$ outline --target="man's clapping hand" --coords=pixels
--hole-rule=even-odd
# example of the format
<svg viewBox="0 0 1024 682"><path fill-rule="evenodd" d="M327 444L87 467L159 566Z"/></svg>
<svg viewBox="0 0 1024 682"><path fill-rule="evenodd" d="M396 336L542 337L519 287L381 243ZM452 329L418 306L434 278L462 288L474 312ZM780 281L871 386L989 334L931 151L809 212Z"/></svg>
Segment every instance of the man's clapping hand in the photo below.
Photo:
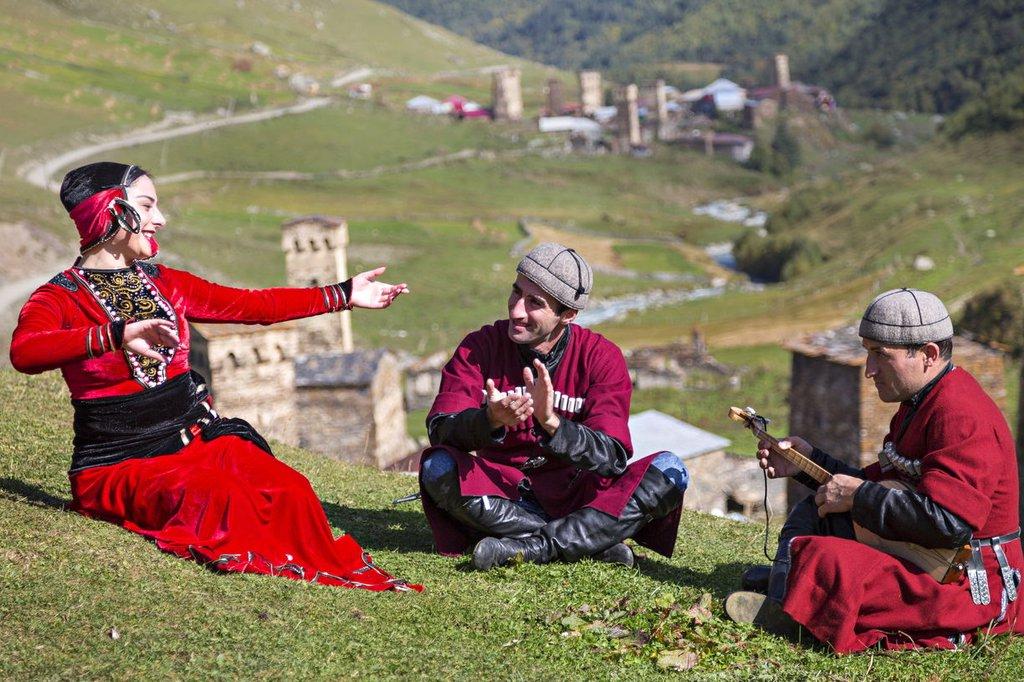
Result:
<svg viewBox="0 0 1024 682"><path fill-rule="evenodd" d="M497 389L492 379L487 379L486 383L487 399L487 415L491 426L495 429L506 427L515 427L533 416L533 401L530 394L520 395L511 392L504 395Z"/></svg>

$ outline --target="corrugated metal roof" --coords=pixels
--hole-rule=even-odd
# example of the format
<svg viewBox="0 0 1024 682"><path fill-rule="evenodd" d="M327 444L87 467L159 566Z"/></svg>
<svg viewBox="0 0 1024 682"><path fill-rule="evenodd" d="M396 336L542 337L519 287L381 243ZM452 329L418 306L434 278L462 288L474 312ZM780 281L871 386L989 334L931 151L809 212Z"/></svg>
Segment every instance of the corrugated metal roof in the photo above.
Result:
<svg viewBox="0 0 1024 682"><path fill-rule="evenodd" d="M683 460L724 449L732 442L727 439L694 426L654 409L629 416L628 422L634 449L634 455L631 461L662 450L669 450Z"/></svg>

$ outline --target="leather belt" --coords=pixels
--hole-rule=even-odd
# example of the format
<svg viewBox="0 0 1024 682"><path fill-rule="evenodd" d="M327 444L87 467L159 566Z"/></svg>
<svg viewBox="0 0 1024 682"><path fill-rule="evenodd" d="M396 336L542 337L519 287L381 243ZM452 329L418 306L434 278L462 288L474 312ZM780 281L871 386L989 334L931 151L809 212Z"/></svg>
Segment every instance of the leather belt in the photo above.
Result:
<svg viewBox="0 0 1024 682"><path fill-rule="evenodd" d="M971 558L968 563L967 571L972 599L976 605L987 605L991 602L991 598L986 571L981 553L981 548L988 547L992 549L998 564L1006 598L1011 602L1016 600L1018 583L1020 578L1019 573L1010 568L1006 555L1003 549L1004 544L1018 540L1021 532L1019 528L1013 532L992 538L978 539L972 538L970 542L971 550Z"/></svg>

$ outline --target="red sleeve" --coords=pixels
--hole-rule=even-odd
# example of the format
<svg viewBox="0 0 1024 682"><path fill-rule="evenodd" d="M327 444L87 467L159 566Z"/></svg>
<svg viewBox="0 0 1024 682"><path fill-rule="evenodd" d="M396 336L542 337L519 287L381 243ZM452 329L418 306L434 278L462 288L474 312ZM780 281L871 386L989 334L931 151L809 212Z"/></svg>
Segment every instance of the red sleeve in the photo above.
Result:
<svg viewBox="0 0 1024 682"><path fill-rule="evenodd" d="M625 360L620 350L609 342L605 342L600 352L590 372L592 379L587 391L586 400L589 406L581 423L592 429L606 434L621 442L630 455L633 451L628 423L632 389L632 385Z"/></svg>
<svg viewBox="0 0 1024 682"><path fill-rule="evenodd" d="M194 322L225 322L249 324L269 324L318 315L343 309L346 303L337 292L338 285L324 287L249 289L229 287L213 283L184 271L161 267L159 279L164 279L181 297L187 318Z"/></svg>
<svg viewBox="0 0 1024 682"><path fill-rule="evenodd" d="M101 355L116 348L111 324L71 327L62 302L62 294L51 286L45 285L35 291L21 309L18 322L13 334L10 352L11 365L20 372L35 374L58 368L69 363Z"/></svg>
<svg viewBox="0 0 1024 682"><path fill-rule="evenodd" d="M440 388L429 413L428 420L437 414L453 414L472 408L479 408L483 403L485 380L479 360L482 356L481 350L476 337L478 332L467 336L456 349L454 354L442 370Z"/></svg>
<svg viewBox="0 0 1024 682"><path fill-rule="evenodd" d="M922 459L922 476L918 491L928 495L933 501L954 512L976 531L984 527L992 507L989 493L997 487L999 471L992 463L993 455L1001 450L992 426L967 410L949 410L944 414L935 416L927 426L929 451Z"/></svg>

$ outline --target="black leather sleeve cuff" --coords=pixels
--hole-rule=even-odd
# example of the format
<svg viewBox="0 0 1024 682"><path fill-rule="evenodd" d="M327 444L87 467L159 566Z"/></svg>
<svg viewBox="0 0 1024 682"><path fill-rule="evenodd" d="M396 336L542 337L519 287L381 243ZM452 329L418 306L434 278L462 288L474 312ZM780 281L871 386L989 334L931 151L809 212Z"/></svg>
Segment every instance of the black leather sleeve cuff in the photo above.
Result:
<svg viewBox="0 0 1024 682"><path fill-rule="evenodd" d="M449 445L467 451L475 450L481 447L501 443L507 432L505 428L491 429L485 406L480 408L470 408L458 413L434 415L427 424L429 442L433 445Z"/></svg>
<svg viewBox="0 0 1024 682"><path fill-rule="evenodd" d="M915 543L928 548L953 548L969 542L972 532L971 528L958 516L921 493L911 490L895 490L871 481L864 481L855 494L851 516L854 522L883 538Z"/></svg>
<svg viewBox="0 0 1024 682"><path fill-rule="evenodd" d="M591 429L585 425L562 418L554 434L549 434L541 428L536 429L540 444L545 452L570 463L580 469L591 471L603 476L616 476L625 472L628 454L619 442L606 434Z"/></svg>

